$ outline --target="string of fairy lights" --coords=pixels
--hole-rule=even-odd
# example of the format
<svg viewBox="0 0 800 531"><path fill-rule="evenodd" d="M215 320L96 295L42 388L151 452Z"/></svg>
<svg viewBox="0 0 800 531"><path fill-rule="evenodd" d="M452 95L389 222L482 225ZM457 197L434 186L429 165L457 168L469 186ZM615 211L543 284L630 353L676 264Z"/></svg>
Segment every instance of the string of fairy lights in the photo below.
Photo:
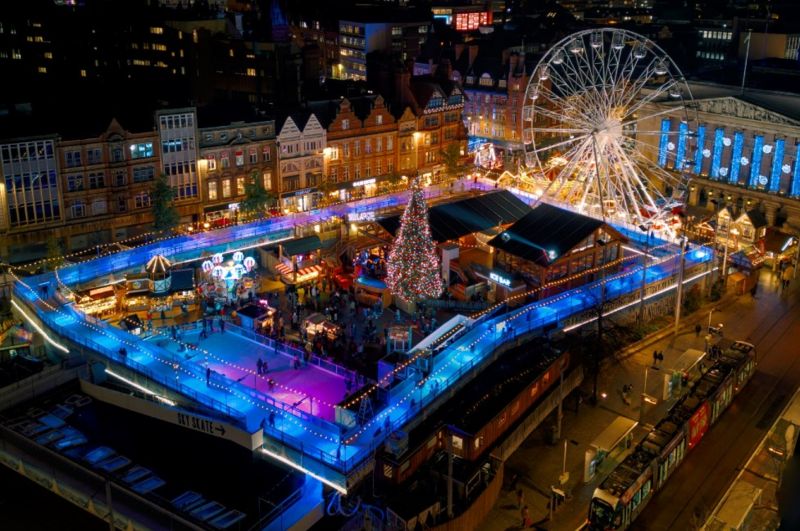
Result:
<svg viewBox="0 0 800 531"><path fill-rule="evenodd" d="M113 246L139 240L153 238L130 248L135 248L174 238L174 236L164 236L158 237L152 232L96 247L105 251L95 256L84 256L85 251L81 253L71 253L62 257L41 259L25 267L11 266L8 269L23 270L46 263L79 257L89 260L116 253L122 249ZM479 319L506 303L534 295L541 291L562 285L568 282L636 258L635 256L626 256L594 268L588 269L567 277L553 281L495 304L473 315L473 319ZM393 406L383 411L382 415L376 415L352 435L345 440L320 433L300 423L294 418L287 419L307 432L326 440L336 443L350 444L380 418L385 418L413 395L416 389L412 390ZM398 372L402 371L427 353L423 350L398 365L377 382L341 406L347 408L355 406L377 389L391 380ZM80 324L123 344L129 345L155 360L197 379L203 379L172 360L166 360L147 350L142 350L134 343L112 335L88 321L84 321ZM254 370L225 360L209 351L192 345L191 349L200 351L208 357L252 375L259 376ZM414 387L421 387L457 360L457 356L453 358ZM530 311L539 308L542 304L533 304L515 312L507 320L513 320ZM249 397L244 396L238 398L267 411L271 411L266 405ZM302 395L307 394L273 380L274 385L286 391ZM603 281L602 284L640 272L641 267ZM63 265L55 268L55 275L58 285L74 295L73 291L61 281L58 271ZM471 349L492 331L491 326L467 347ZM464 327L456 327L441 338L436 343L445 341ZM570 294L565 294L555 299L550 298L546 302L551 303L583 291L580 289ZM60 315L66 315L46 301L37 296L42 303ZM12 272L13 277L35 295L35 291ZM230 392L234 391L211 381L212 386ZM336 406L313 396L318 403L330 407ZM653 263L656 264L673 259L671 254ZM652 251L669 246L668 243L650 248Z"/></svg>
<svg viewBox="0 0 800 531"><path fill-rule="evenodd" d="M87 320L77 320L70 316L40 297L36 291L12 272L12 276L41 302L49 311L69 319L84 327L127 347L131 347L136 351L154 360L170 367L176 371L176 378L179 371L196 380L203 381L203 376L191 371L174 359L166 359L147 349L142 348L141 342L135 342L111 333ZM231 387L227 387L210 380L207 384L222 391L234 394L239 399L266 412L273 412L271 408L261 400L257 400L242 393ZM290 422L305 431L315 436L336 444L340 443L340 438L322 433L298 421L293 413L280 416L285 420ZM272 406L280 412L282 408Z"/></svg>

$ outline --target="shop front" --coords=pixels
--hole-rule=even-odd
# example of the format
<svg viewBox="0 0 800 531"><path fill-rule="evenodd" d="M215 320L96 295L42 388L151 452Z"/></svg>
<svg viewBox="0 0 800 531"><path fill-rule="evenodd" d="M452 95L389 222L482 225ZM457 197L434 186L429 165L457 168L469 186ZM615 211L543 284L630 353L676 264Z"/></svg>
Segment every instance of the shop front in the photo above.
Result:
<svg viewBox="0 0 800 531"><path fill-rule="evenodd" d="M497 268L493 268L488 270L482 269L476 270L477 276L488 281L488 287L487 300L492 303L507 300L511 297L522 293L526 291L527 285L523 280L504 270ZM520 299L516 304L521 304L525 301Z"/></svg>
<svg viewBox="0 0 800 531"><path fill-rule="evenodd" d="M118 301L115 286L109 285L91 289L78 293L76 299L77 307L85 314L102 318L107 317L116 312L118 307Z"/></svg>
<svg viewBox="0 0 800 531"><path fill-rule="evenodd" d="M211 227L215 228L224 227L235 223L239 214L239 202L234 203L226 203L210 206L204 208L204 223L209 223Z"/></svg>
<svg viewBox="0 0 800 531"><path fill-rule="evenodd" d="M284 213L307 211L316 208L319 193L316 187L312 188L306 188L289 192L282 193L280 197L280 204Z"/></svg>

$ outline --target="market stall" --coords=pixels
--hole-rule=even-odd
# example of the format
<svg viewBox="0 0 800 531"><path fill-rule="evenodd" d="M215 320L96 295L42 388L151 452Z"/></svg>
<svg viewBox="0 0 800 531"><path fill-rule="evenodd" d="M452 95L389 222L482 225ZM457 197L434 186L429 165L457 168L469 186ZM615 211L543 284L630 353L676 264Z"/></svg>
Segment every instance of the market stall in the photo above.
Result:
<svg viewBox="0 0 800 531"><path fill-rule="evenodd" d="M76 298L77 306L84 314L100 317L105 317L116 312L118 305L118 300L116 294L115 286L110 285L90 289L82 292L78 293Z"/></svg>
<svg viewBox="0 0 800 531"><path fill-rule="evenodd" d="M313 338L320 334L324 334L329 340L335 340L341 332L341 328L327 319L322 313L312 313L302 321L302 326L306 331L309 338Z"/></svg>
<svg viewBox="0 0 800 531"><path fill-rule="evenodd" d="M276 309L267 305L255 304L248 304L237 310L236 314L240 321L242 327L247 330L253 330L261 332L269 332L273 325L273 321Z"/></svg>

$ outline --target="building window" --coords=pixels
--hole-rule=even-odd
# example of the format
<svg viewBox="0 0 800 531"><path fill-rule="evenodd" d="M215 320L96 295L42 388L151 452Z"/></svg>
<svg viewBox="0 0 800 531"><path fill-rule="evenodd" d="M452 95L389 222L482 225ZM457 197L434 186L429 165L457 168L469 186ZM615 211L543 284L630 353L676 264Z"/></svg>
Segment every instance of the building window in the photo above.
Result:
<svg viewBox="0 0 800 531"><path fill-rule="evenodd" d="M222 196L223 198L227 198L231 196L231 180L229 179L224 179L222 182Z"/></svg>
<svg viewBox="0 0 800 531"><path fill-rule="evenodd" d="M86 207L84 201L77 201L72 204L71 209L71 218L80 218L86 216Z"/></svg>
<svg viewBox="0 0 800 531"><path fill-rule="evenodd" d="M243 177L237 177L236 180L236 187L237 191L236 194L240 196L245 194L245 178Z"/></svg>
<svg viewBox="0 0 800 531"><path fill-rule="evenodd" d="M241 150L237 150L235 153L235 162L237 167L241 167L244 166L244 152Z"/></svg>
<svg viewBox="0 0 800 531"><path fill-rule="evenodd" d="M264 146L262 150L262 160L265 162L270 162L271 158L271 154L270 147L268 146Z"/></svg>
<svg viewBox="0 0 800 531"><path fill-rule="evenodd" d="M383 115L380 115L380 114L376 116L376 124L378 125L382 125L383 123Z"/></svg>
<svg viewBox="0 0 800 531"><path fill-rule="evenodd" d="M335 166L334 168L330 168L329 175L329 181L333 182L337 182L337 169Z"/></svg>
<svg viewBox="0 0 800 531"><path fill-rule="evenodd" d="M257 164L258 162L258 153L256 149L252 148L249 153L249 163L252 164Z"/></svg>
<svg viewBox="0 0 800 531"><path fill-rule="evenodd" d="M342 125L342 130L346 130L349 129L349 119L343 119L341 123Z"/></svg>
<svg viewBox="0 0 800 531"><path fill-rule="evenodd" d="M382 162L380 159L376 161L375 166L375 174L379 176L380 175L382 174Z"/></svg>
<svg viewBox="0 0 800 531"><path fill-rule="evenodd" d="M133 168L133 183L145 182L153 180L154 176L154 166L142 166Z"/></svg>
<svg viewBox="0 0 800 531"><path fill-rule="evenodd" d="M209 181L208 184L208 196L209 200L213 200L212 201L217 199L217 182L215 181Z"/></svg>
<svg viewBox="0 0 800 531"><path fill-rule="evenodd" d="M90 173L88 177L89 189L97 189L105 187L105 179L103 173Z"/></svg>
<svg viewBox="0 0 800 531"><path fill-rule="evenodd" d="M164 28L162 27L150 27L150 33L156 35L160 35L164 33Z"/></svg>
<svg viewBox="0 0 800 531"><path fill-rule="evenodd" d="M121 196L117 198L117 211L120 212L125 212L127 209L127 198Z"/></svg>
<svg viewBox="0 0 800 531"><path fill-rule="evenodd" d="M356 164L354 170L354 178L357 180L361 178L361 173L360 164Z"/></svg>
<svg viewBox="0 0 800 531"><path fill-rule="evenodd" d="M392 151L393 149L393 138L390 136L386 138L386 151Z"/></svg>
<svg viewBox="0 0 800 531"><path fill-rule="evenodd" d="M394 168L392 159L388 159L387 162L387 173L389 173L393 172Z"/></svg>
<svg viewBox="0 0 800 531"><path fill-rule="evenodd" d="M145 192L141 192L134 197L135 208L144 208L150 206L150 198L149 193Z"/></svg>
<svg viewBox="0 0 800 531"><path fill-rule="evenodd" d="M230 167L229 156L230 155L226 152L222 154L221 159L221 165L222 169L226 169Z"/></svg>
<svg viewBox="0 0 800 531"><path fill-rule="evenodd" d="M250 77L255 77L256 75L256 69L254 68L247 68L246 73L247 76Z"/></svg>
<svg viewBox="0 0 800 531"><path fill-rule="evenodd" d="M146 142L144 143L131 144L129 148L131 156L131 159L148 158L154 156L153 147L153 142Z"/></svg>
<svg viewBox="0 0 800 531"><path fill-rule="evenodd" d="M126 173L124 170L120 171L115 172L114 185L115 186L124 186L126 183Z"/></svg>
<svg viewBox="0 0 800 531"><path fill-rule="evenodd" d="M375 151L377 152L381 152L382 150L382 138L380 137L376 137L375 140Z"/></svg>
<svg viewBox="0 0 800 531"><path fill-rule="evenodd" d="M361 155L361 142L357 140L357 141L354 142L354 156L358 157L359 156Z"/></svg>
<svg viewBox="0 0 800 531"><path fill-rule="evenodd" d="M91 148L87 150L87 160L89 165L98 164L102 162L102 150L99 148Z"/></svg>
<svg viewBox="0 0 800 531"><path fill-rule="evenodd" d="M364 142L364 150L366 154L371 154L372 150L371 141L370 139L365 139Z"/></svg>
<svg viewBox="0 0 800 531"><path fill-rule="evenodd" d="M81 166L81 151L67 151L66 154L66 167L72 167Z"/></svg>
<svg viewBox="0 0 800 531"><path fill-rule="evenodd" d="M67 190L70 192L83 190L83 175L71 175L67 177Z"/></svg>
<svg viewBox="0 0 800 531"><path fill-rule="evenodd" d="M264 187L267 191L272 189L272 176L270 171L265 171L267 172L263 172L262 176Z"/></svg>

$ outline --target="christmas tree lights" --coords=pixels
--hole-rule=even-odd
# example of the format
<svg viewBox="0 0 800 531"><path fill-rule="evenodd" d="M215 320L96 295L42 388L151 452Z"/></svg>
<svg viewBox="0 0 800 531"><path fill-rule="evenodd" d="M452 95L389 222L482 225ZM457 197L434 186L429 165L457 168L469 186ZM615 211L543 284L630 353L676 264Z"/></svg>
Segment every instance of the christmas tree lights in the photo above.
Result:
<svg viewBox="0 0 800 531"><path fill-rule="evenodd" d="M427 299L436 298L442 293L443 285L440 272L441 266L436 246L432 239L427 207L423 191L417 177L412 184L410 200L404 212L387 260L387 274L386 283L392 293L406 302L419 302Z"/></svg>

